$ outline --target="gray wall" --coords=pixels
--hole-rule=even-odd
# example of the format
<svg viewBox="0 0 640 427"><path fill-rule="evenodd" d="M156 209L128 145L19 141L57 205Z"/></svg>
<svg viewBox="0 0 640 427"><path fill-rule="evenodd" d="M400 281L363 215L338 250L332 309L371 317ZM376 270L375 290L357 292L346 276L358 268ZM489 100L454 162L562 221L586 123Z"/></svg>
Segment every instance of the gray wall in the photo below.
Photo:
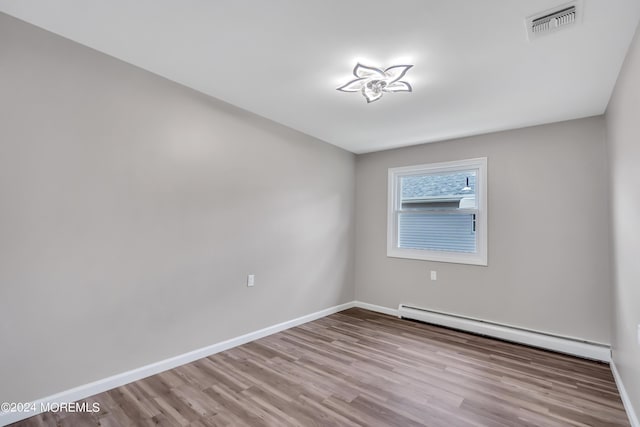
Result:
<svg viewBox="0 0 640 427"><path fill-rule="evenodd" d="M640 322L640 133L640 32L637 32L624 64L606 113L607 137L611 175L611 184L613 271L613 325L612 348L613 359L620 374L631 401L635 403L635 413L640 417L640 345L637 341L636 329Z"/></svg>
<svg viewBox="0 0 640 427"><path fill-rule="evenodd" d="M0 401L22 401L45 396L353 299L353 233L354 155L215 100L87 48L0 14ZM256 287L246 288L246 274L256 273Z"/></svg>
<svg viewBox="0 0 640 427"><path fill-rule="evenodd" d="M356 162L356 300L392 308L402 303L605 343L610 342L610 278L608 240L607 172L604 118L597 117L398 149L358 156ZM390 258L386 255L387 169L393 167L480 157L488 157L489 266L485 267ZM438 271L438 281L429 281L429 269Z"/></svg>

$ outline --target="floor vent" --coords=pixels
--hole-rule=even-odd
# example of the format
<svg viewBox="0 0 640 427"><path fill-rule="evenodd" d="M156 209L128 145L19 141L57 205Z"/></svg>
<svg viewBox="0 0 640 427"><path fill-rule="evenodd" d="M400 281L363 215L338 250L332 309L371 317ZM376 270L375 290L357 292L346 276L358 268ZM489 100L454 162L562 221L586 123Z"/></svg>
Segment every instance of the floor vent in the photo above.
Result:
<svg viewBox="0 0 640 427"><path fill-rule="evenodd" d="M561 30L575 26L582 18L582 1L575 1L570 3L529 17L526 20L528 35L530 41L542 36L554 33Z"/></svg>

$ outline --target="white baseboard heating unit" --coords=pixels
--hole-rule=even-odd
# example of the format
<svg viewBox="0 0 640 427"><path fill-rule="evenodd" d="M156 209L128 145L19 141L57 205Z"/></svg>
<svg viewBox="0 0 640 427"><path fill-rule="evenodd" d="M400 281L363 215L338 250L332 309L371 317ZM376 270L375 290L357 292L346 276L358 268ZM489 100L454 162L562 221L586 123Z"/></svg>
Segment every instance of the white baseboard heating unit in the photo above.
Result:
<svg viewBox="0 0 640 427"><path fill-rule="evenodd" d="M496 338L568 354L609 363L611 359L611 353L609 345L527 329L513 326L500 324L488 321L411 306L404 304L400 304L398 310L398 317L415 320Z"/></svg>

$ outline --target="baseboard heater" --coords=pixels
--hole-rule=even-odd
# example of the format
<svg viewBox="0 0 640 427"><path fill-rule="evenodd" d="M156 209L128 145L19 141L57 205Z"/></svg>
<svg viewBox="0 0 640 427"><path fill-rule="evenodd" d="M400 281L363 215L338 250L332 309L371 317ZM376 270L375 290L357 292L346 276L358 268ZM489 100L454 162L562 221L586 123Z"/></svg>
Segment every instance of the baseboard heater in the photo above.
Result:
<svg viewBox="0 0 640 427"><path fill-rule="evenodd" d="M479 319L416 307L400 303L398 310L398 317L415 320L487 336L549 350L609 363L611 358L610 346L605 344L587 341L513 326L496 323Z"/></svg>

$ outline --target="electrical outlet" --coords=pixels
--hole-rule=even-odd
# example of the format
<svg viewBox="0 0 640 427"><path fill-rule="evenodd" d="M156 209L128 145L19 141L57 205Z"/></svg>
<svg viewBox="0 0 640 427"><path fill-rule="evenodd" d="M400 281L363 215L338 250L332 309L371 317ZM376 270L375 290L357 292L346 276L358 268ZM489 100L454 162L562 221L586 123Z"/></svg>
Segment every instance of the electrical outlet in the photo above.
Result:
<svg viewBox="0 0 640 427"><path fill-rule="evenodd" d="M251 274L247 276L247 286L250 287L254 286L255 282L255 275Z"/></svg>
<svg viewBox="0 0 640 427"><path fill-rule="evenodd" d="M640 347L640 324L638 324L637 327L637 342Z"/></svg>
<svg viewBox="0 0 640 427"><path fill-rule="evenodd" d="M430 279L433 281L437 280L437 271L431 270L430 273Z"/></svg>

